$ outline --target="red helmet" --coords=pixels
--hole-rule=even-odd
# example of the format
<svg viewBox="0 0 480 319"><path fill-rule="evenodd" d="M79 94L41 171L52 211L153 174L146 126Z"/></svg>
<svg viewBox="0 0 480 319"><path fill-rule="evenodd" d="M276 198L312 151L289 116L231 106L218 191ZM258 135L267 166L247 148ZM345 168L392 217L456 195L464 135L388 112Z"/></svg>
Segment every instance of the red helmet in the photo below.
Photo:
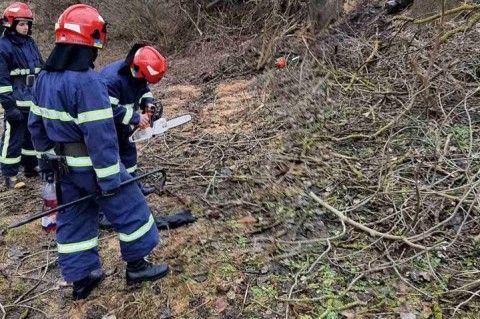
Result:
<svg viewBox="0 0 480 319"><path fill-rule="evenodd" d="M33 21L33 14L31 10L27 4L19 2L16 2L11 5L4 11L3 18L3 26L8 28L12 26L14 21L14 20L19 19Z"/></svg>
<svg viewBox="0 0 480 319"><path fill-rule="evenodd" d="M55 26L55 33L56 43L74 44L99 48L101 49L104 47L106 36L106 23L95 8L82 4L78 4L69 7L63 12Z"/></svg>
<svg viewBox="0 0 480 319"><path fill-rule="evenodd" d="M132 74L135 78L142 78L149 82L154 84L159 82L168 69L167 63L164 57L154 48L149 46L142 47L136 52L130 67Z"/></svg>

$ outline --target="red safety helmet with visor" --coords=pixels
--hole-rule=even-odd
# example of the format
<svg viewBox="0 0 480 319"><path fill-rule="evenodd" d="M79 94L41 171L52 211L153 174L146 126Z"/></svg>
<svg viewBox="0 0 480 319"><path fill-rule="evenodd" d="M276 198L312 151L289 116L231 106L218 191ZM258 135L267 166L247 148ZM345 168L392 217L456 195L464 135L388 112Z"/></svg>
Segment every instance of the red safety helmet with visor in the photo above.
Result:
<svg viewBox="0 0 480 319"><path fill-rule="evenodd" d="M164 57L154 48L149 46L142 47L136 52L130 67L132 74L135 78L143 78L148 82L154 84L160 81L168 69L167 63Z"/></svg>
<svg viewBox="0 0 480 319"><path fill-rule="evenodd" d="M59 18L55 26L55 35L56 43L74 44L93 47L101 49L104 47L107 32L106 27L106 23L95 8L82 4L77 4L66 9Z"/></svg>
<svg viewBox="0 0 480 319"><path fill-rule="evenodd" d="M3 19L2 23L4 27L9 28L13 25L15 20L20 20L33 21L33 14L31 10L27 4L19 2L16 2L6 8L3 15Z"/></svg>

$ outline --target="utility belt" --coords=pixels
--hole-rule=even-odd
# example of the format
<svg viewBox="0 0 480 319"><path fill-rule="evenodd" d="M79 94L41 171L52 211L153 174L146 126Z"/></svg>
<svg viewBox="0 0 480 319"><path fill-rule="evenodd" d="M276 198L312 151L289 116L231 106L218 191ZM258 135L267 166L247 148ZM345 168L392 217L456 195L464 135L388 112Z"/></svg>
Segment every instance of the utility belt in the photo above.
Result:
<svg viewBox="0 0 480 319"><path fill-rule="evenodd" d="M34 74L30 74L28 75L19 75L11 76L11 78L13 86L18 87L26 86L28 87L32 87L35 81L36 77L36 75Z"/></svg>
<svg viewBox="0 0 480 319"><path fill-rule="evenodd" d="M87 157L89 156L87 147L85 143L81 142L73 142L71 143L56 143L54 149L56 154L58 155L76 157Z"/></svg>

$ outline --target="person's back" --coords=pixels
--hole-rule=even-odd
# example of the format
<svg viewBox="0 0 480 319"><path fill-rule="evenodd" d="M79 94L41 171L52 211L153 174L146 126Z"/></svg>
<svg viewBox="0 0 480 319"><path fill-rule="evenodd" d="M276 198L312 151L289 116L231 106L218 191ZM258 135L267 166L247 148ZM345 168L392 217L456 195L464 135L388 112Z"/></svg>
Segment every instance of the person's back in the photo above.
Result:
<svg viewBox="0 0 480 319"><path fill-rule="evenodd" d="M29 118L29 126L36 152L47 153L54 149L56 155L66 157L68 172L61 177L61 197L64 202L73 202L88 194L101 192L101 196L81 202L64 209L57 216L57 246L61 271L66 281L73 282L73 299L84 299L104 279L98 252L98 214L100 208L112 223L119 236L122 257L127 263L126 276L127 284L156 280L168 274L168 266L149 263L144 259L158 243L158 231L144 197L136 184L132 183L120 187L121 182L132 179L119 160L118 146L112 111L106 87L92 67L97 54L97 48L102 48L106 33L104 21L95 9L86 5L75 5L68 8L60 17L56 31L56 44L36 82L33 93L33 103Z"/></svg>
<svg viewBox="0 0 480 319"><path fill-rule="evenodd" d="M125 59L121 59L107 65L100 71L100 75L107 86L109 90L109 95L113 106L123 107L129 109L133 109L134 112L141 110L147 105L145 104L154 103L147 81L133 78L128 69L128 63ZM132 117L129 121L121 117L118 122L125 124L130 124L137 125L140 119ZM128 123L132 121L133 119L134 123Z"/></svg>
<svg viewBox="0 0 480 319"><path fill-rule="evenodd" d="M102 83L99 78L98 74L92 69L84 71L73 71L67 70L60 72L52 72L42 71L37 79L35 87L35 98L32 107L32 113L44 116L47 133L50 139L55 142L83 142L83 132L79 124L87 123L86 112L90 112L87 108L89 104L96 109L104 109L107 117L109 114L110 104ZM109 130L115 129L107 126L110 123L102 123L102 126L106 125L105 130L111 135ZM100 148L104 142L104 139L95 141ZM87 96L81 96L89 90L91 90Z"/></svg>
<svg viewBox="0 0 480 319"><path fill-rule="evenodd" d="M112 134L115 130L111 108L106 89L99 76L92 68L82 71L76 71L68 70L52 72L42 71L34 88L35 95L33 104L31 108L32 113L43 118L43 122L48 138L40 144L38 137L35 146L42 149L57 148L57 151L62 151L61 148L72 143L85 143L87 154L66 154L67 163L73 169L82 170L94 168L98 176L98 182L106 189L118 188L119 178L114 174L118 172L118 147L115 134ZM106 174L101 171L111 171L113 174ZM35 124L31 128L35 130Z"/></svg>

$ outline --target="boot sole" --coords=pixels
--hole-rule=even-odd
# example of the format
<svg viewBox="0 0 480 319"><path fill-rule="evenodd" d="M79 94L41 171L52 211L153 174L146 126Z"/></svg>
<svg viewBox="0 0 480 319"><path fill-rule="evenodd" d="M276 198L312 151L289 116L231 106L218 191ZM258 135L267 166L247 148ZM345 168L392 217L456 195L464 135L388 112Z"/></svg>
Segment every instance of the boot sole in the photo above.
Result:
<svg viewBox="0 0 480 319"><path fill-rule="evenodd" d="M164 277L169 274L170 270L168 269L167 271L158 275L157 276L146 279L145 279L127 280L127 284L128 286L138 284L144 282L152 282L160 279Z"/></svg>

